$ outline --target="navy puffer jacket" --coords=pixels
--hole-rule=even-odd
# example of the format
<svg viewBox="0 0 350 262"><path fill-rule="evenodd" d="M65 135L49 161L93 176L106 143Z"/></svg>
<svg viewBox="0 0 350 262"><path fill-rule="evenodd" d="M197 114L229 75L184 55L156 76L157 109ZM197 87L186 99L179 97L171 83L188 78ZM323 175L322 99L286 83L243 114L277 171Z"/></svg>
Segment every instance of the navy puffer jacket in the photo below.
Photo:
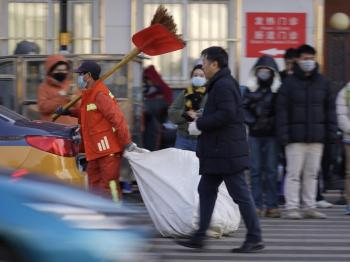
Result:
<svg viewBox="0 0 350 262"><path fill-rule="evenodd" d="M329 81L325 77L318 73L318 68L314 69L310 76L306 76L299 66L295 63L294 70L294 74L286 77L278 94L276 111L277 113L277 133L279 141L283 144L300 142L303 143L321 143L328 142L333 143L336 139L337 128L335 106L334 96L331 89Z"/></svg>
<svg viewBox="0 0 350 262"><path fill-rule="evenodd" d="M204 108L203 116L197 120L197 126L202 132L198 139L197 152L200 162L200 174L236 174L249 166L248 151L248 147L241 100L240 92L238 84L231 74L229 68L223 68L209 81L207 90L208 94L208 98Z"/></svg>

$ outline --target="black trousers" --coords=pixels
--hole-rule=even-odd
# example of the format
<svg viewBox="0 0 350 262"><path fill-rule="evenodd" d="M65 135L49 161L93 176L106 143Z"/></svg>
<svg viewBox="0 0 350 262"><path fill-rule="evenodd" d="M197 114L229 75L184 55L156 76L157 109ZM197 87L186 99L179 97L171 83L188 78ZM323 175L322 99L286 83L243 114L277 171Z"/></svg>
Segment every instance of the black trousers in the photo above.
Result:
<svg viewBox="0 0 350 262"><path fill-rule="evenodd" d="M247 229L246 242L253 243L262 241L260 225L259 220L256 214L256 209L243 172L230 175L202 175L198 188L200 203L200 217L199 228L196 233L197 236L204 237L206 232L209 227L215 204L217 197L218 189L221 183L224 182L230 195L235 203L238 204L241 215Z"/></svg>

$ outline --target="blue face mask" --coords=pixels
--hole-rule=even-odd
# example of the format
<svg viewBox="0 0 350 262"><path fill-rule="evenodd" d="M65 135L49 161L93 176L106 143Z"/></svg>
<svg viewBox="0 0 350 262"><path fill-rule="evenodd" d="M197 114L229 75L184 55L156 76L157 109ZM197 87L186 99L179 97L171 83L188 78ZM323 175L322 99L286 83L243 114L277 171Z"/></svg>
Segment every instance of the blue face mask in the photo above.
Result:
<svg viewBox="0 0 350 262"><path fill-rule="evenodd" d="M197 76L198 77L192 77L192 84L195 88L196 87L204 86L206 82L206 78Z"/></svg>
<svg viewBox="0 0 350 262"><path fill-rule="evenodd" d="M265 81L269 79L272 75L270 71L265 71L259 70L256 75L257 75L257 76L260 80Z"/></svg>
<svg viewBox="0 0 350 262"><path fill-rule="evenodd" d="M85 76L83 75L79 75L78 78L78 84L81 89L82 89L86 88L87 84L87 82L85 82L83 78Z"/></svg>
<svg viewBox="0 0 350 262"><path fill-rule="evenodd" d="M311 60L305 60L299 61L299 65L302 70L306 72L310 72L314 70L316 66L316 61L309 59Z"/></svg>

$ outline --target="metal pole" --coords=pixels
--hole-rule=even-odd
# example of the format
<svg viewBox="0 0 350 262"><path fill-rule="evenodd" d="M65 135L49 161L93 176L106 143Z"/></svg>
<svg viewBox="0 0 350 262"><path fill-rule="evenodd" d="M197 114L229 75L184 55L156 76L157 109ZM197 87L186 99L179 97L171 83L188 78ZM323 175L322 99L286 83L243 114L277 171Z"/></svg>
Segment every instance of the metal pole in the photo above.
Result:
<svg viewBox="0 0 350 262"><path fill-rule="evenodd" d="M60 46L60 51L67 52L68 52L68 46L70 42L70 34L67 29L67 0L61 0L60 3L60 34L59 38Z"/></svg>

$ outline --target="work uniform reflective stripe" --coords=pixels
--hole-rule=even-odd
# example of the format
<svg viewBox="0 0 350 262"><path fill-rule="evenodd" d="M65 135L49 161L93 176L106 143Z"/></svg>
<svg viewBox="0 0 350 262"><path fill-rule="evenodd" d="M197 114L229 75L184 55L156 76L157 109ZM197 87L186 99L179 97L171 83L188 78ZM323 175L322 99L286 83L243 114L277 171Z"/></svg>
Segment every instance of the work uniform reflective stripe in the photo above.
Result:
<svg viewBox="0 0 350 262"><path fill-rule="evenodd" d="M110 92L109 91L109 96L114 99L114 95Z"/></svg>
<svg viewBox="0 0 350 262"><path fill-rule="evenodd" d="M104 141L107 149L109 149L110 148L108 140L106 136L104 136Z"/></svg>
<svg viewBox="0 0 350 262"><path fill-rule="evenodd" d="M119 153L123 151L123 145L128 144L120 139L130 140L128 132L127 124L121 111L118 106L116 99L107 87L103 83L97 80L97 84L91 89L86 90L82 95L81 114L81 126L86 156L88 160L93 160L116 153ZM123 131L126 138L115 135L119 132L119 129ZM109 116L113 115L113 119L107 119L102 112ZM113 127L116 129L113 131Z"/></svg>
<svg viewBox="0 0 350 262"><path fill-rule="evenodd" d="M97 144L99 151L103 151L111 148L110 147L108 140L106 136L104 136L102 140L101 138L101 141Z"/></svg>
<svg viewBox="0 0 350 262"><path fill-rule="evenodd" d="M96 104L90 103L92 104L87 104L86 109L88 111L97 110L97 108Z"/></svg>

